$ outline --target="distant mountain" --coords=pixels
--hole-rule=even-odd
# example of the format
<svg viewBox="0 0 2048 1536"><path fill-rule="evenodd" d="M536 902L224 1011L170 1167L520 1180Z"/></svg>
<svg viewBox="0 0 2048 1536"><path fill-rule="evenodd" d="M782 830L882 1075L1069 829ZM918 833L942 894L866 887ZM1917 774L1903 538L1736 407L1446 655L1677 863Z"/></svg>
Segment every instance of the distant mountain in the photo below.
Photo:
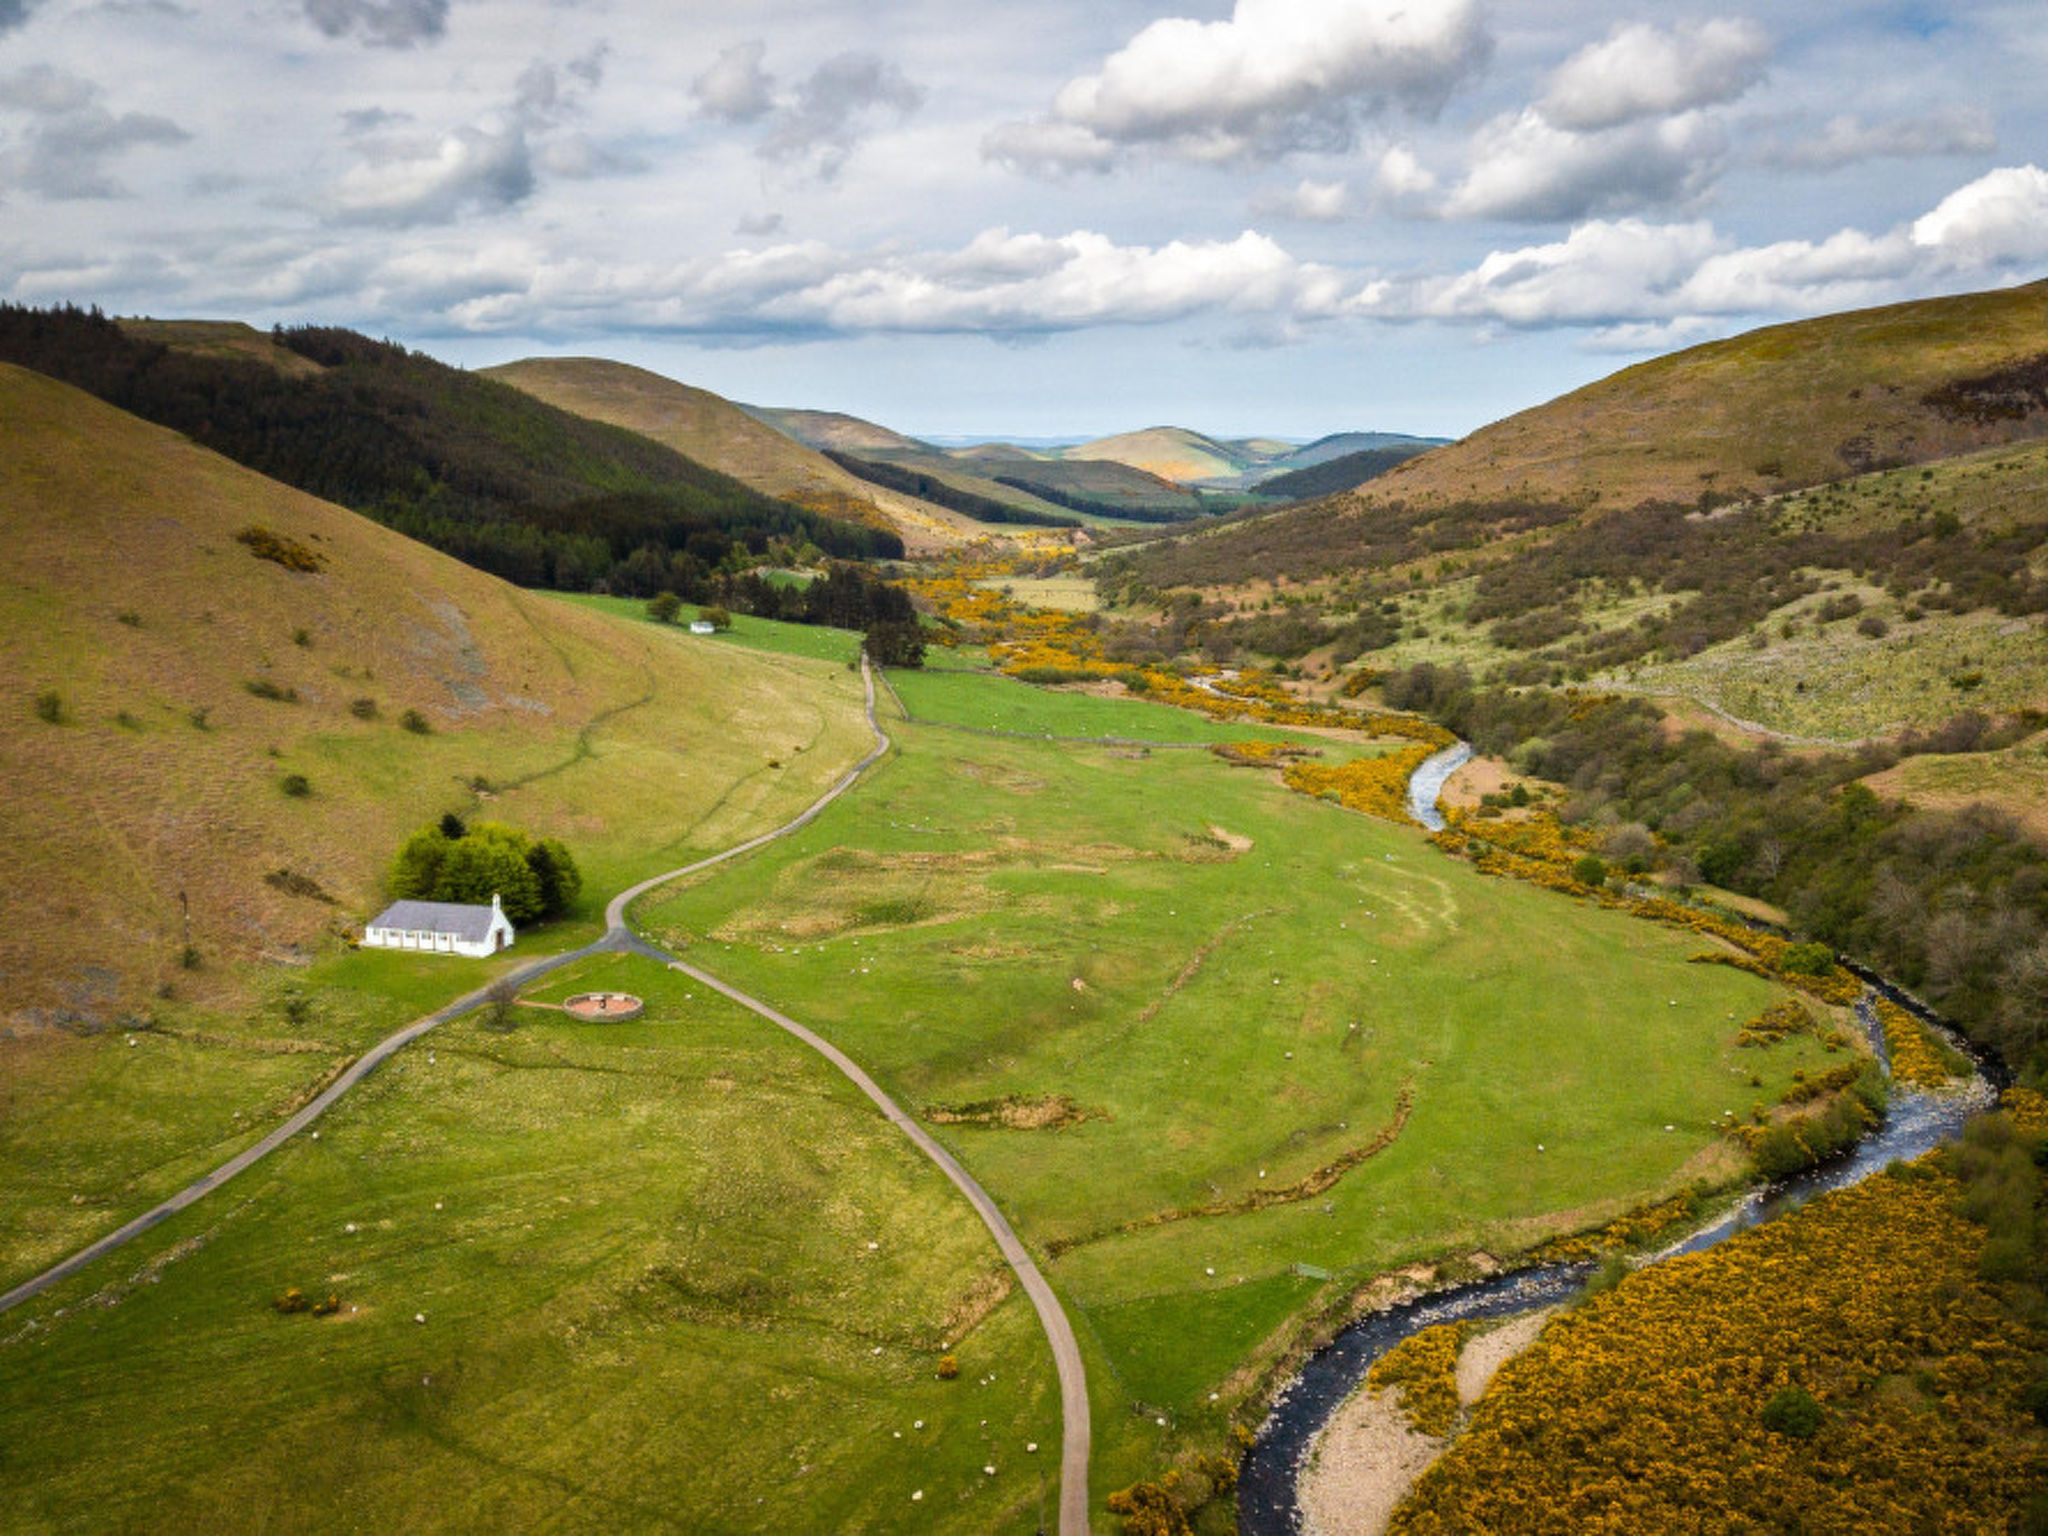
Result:
<svg viewBox="0 0 2048 1536"><path fill-rule="evenodd" d="M1353 489L1388 472L1429 449L1428 443L1412 443L1359 450L1315 461L1302 468L1281 472L1257 481L1258 495L1278 501L1298 501L1327 496Z"/></svg>
<svg viewBox="0 0 2048 1536"><path fill-rule="evenodd" d="M1449 439L1377 432L1344 432L1323 437L1280 456L1270 465L1273 473L1289 473L1310 468L1350 455L1387 450L1405 450L1406 456L1447 443Z"/></svg>
<svg viewBox="0 0 2048 1536"><path fill-rule="evenodd" d="M1261 495L1273 494L1268 483L1273 477L1315 467L1352 454L1400 449L1405 457L1448 440L1369 431L1333 434L1303 445L1275 438L1220 439L1182 428L1158 427L1097 440L1065 451L1062 458L1119 461L1186 486L1213 491L1256 491ZM1359 482L1370 477L1372 461L1365 461ZM1305 493L1297 489L1276 493L1288 499ZM1348 488L1326 480L1332 488Z"/></svg>
<svg viewBox="0 0 2048 1536"><path fill-rule="evenodd" d="M1068 450L1061 456L1067 460L1107 460L1117 462L1183 485L1235 479L1254 462L1251 456L1198 432L1176 427L1156 427L1102 438Z"/></svg>
<svg viewBox="0 0 2048 1536"><path fill-rule="evenodd" d="M815 448L771 424L763 415L707 391L628 365L596 358L530 359L482 370L484 374L576 415L638 432L761 492L825 515L892 528L913 553L960 543L968 535L960 517L934 503L865 482ZM791 412L791 416L824 414Z"/></svg>
<svg viewBox="0 0 2048 1536"><path fill-rule="evenodd" d="M861 418L837 412L759 406L739 403L739 409L790 437L820 451L828 449L863 454L877 450L931 451L932 445Z"/></svg>

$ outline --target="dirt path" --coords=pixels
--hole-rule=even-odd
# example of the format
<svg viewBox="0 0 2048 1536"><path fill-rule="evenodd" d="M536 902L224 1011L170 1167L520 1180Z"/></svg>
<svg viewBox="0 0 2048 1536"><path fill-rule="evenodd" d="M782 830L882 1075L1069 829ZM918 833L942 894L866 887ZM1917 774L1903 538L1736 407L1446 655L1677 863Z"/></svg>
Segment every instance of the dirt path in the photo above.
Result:
<svg viewBox="0 0 2048 1536"><path fill-rule="evenodd" d="M875 676L862 656L866 717L875 737L875 747L824 794L790 822L715 855L639 883L614 897L605 909L606 933L591 944L520 967L394 1033L365 1052L317 1097L255 1144L115 1231L0 1296L0 1314L28 1300L189 1207L296 1136L385 1060L429 1031L486 1003L490 992L508 981L519 988L571 963L603 953L633 952L666 964L772 1022L826 1058L879 1108L967 1197L1031 1299L1051 1348L1061 1387L1063 1439L1059 1526L1061 1536L1086 1536L1089 1529L1088 1478L1092 1436L1085 1373L1075 1334L1054 1292L992 1198L950 1154L887 1095L859 1065L824 1038L772 1008L638 936L625 922L628 904L654 888L748 853L805 827L851 787L891 747L875 716Z"/></svg>

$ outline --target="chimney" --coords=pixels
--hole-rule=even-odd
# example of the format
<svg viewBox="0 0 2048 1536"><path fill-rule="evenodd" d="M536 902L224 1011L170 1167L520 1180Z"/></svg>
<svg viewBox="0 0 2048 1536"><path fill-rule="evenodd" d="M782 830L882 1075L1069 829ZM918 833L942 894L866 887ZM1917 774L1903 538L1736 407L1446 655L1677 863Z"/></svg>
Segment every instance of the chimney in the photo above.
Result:
<svg viewBox="0 0 2048 1536"><path fill-rule="evenodd" d="M494 892L492 902L493 910L495 914L502 915L501 898L499 893Z"/></svg>

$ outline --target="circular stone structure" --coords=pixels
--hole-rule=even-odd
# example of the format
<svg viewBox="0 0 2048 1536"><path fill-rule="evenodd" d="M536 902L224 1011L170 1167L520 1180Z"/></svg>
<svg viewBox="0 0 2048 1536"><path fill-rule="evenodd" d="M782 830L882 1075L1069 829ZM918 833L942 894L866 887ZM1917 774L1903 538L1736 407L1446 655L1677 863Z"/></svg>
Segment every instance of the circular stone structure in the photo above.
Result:
<svg viewBox="0 0 2048 1536"><path fill-rule="evenodd" d="M569 997L563 1005L565 1010L578 1019L596 1022L621 1022L638 1017L644 1010L644 1003L639 997L621 992L590 992Z"/></svg>

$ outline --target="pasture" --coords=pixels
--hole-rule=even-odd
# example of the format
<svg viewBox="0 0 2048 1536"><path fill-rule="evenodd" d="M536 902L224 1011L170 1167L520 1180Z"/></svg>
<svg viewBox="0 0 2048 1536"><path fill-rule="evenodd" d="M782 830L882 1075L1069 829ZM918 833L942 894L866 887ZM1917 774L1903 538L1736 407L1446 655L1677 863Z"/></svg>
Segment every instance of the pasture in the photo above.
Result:
<svg viewBox="0 0 2048 1536"><path fill-rule="evenodd" d="M400 1054L291 1147L91 1272L7 1316L0 1341L0 1525L13 1532L131 1529L686 1530L1031 1531L1042 1477L1056 1486L1059 1426L1052 1366L1028 1303L1010 1291L993 1245L955 1191L832 1070L771 1027L647 960L609 956L561 977L548 995L594 986L631 988L651 1004L632 1024L580 1025L558 1012L522 1008L510 1034L461 1021ZM294 1286L334 1314L280 1313L272 1303ZM950 1350L959 1378L936 1376Z"/></svg>

